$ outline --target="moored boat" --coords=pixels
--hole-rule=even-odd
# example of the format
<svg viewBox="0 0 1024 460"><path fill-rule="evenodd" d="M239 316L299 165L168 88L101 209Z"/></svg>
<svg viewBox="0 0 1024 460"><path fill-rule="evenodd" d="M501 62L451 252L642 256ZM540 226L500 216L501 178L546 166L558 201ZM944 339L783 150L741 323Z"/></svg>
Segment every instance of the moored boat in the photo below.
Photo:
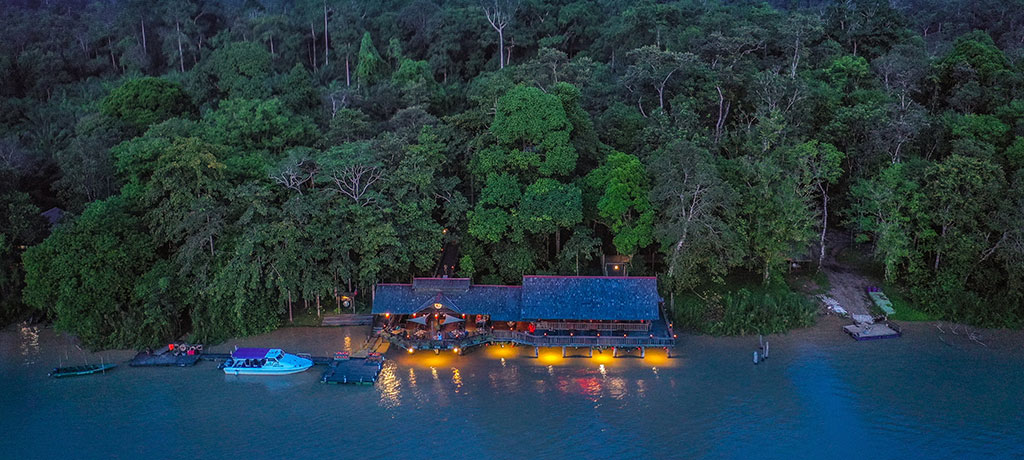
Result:
<svg viewBox="0 0 1024 460"><path fill-rule="evenodd" d="M47 375L54 378L60 378L85 375L104 372L117 366L115 365L117 364L108 363L104 364L96 364L55 368Z"/></svg>
<svg viewBox="0 0 1024 460"><path fill-rule="evenodd" d="M237 348L232 354L231 358L224 363L223 369L226 374L243 375L284 375L302 372L313 366L312 360L286 353L279 349L257 348Z"/></svg>

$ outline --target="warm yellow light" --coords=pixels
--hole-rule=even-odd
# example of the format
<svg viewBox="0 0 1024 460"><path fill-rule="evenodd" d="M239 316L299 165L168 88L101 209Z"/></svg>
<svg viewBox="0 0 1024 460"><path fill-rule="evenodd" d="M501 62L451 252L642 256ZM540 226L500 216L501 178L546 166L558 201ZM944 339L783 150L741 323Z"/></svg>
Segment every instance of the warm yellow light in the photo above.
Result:
<svg viewBox="0 0 1024 460"><path fill-rule="evenodd" d="M407 349L408 353L412 354L413 352L414 354L414 349L410 347L410 348Z"/></svg>
<svg viewBox="0 0 1024 460"><path fill-rule="evenodd" d="M611 354L602 353L598 353L593 355L591 359L594 363L602 365L606 364L610 364L613 360Z"/></svg>
<svg viewBox="0 0 1024 460"><path fill-rule="evenodd" d="M545 364L555 364L562 363L563 359L560 353L556 352L541 352L538 357L539 361Z"/></svg>
<svg viewBox="0 0 1024 460"><path fill-rule="evenodd" d="M454 353L458 354L460 350L460 349L456 347L456 348L453 349Z"/></svg>
<svg viewBox="0 0 1024 460"><path fill-rule="evenodd" d="M613 269L617 271L618 270L620 269L619 265L615 265L614 264Z"/></svg>
<svg viewBox="0 0 1024 460"><path fill-rule="evenodd" d="M652 349L648 349L645 354L644 361L645 363L661 367L662 366L666 366L669 362L668 353L664 351L652 351Z"/></svg>
<svg viewBox="0 0 1024 460"><path fill-rule="evenodd" d="M390 313L386 313L385 316L386 318L390 318Z"/></svg>
<svg viewBox="0 0 1024 460"><path fill-rule="evenodd" d="M488 357L495 358L499 358L503 359L508 358L513 358L517 356L518 352L515 348L511 347L496 347L492 346L486 348L486 353Z"/></svg>

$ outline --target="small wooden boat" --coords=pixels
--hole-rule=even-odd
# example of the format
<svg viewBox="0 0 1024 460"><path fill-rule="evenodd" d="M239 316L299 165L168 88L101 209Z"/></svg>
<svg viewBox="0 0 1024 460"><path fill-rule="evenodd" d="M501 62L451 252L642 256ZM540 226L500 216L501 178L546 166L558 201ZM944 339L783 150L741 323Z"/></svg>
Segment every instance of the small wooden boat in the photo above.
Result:
<svg viewBox="0 0 1024 460"><path fill-rule="evenodd" d="M95 364L55 368L47 375L54 378L60 378L85 375L104 372L117 366L116 364L106 363L108 364Z"/></svg>

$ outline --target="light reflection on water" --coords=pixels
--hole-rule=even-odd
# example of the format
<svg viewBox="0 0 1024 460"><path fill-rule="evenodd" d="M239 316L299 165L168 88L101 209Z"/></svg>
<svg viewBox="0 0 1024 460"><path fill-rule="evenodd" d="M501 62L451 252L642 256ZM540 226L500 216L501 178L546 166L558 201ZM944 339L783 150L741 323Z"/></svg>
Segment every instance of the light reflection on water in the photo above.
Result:
<svg viewBox="0 0 1024 460"><path fill-rule="evenodd" d="M74 448L77 458L224 458L423 457L436 454L451 458L538 458L592 457L611 458L837 458L853 452L884 452L886 458L1019 458L1024 455L1024 436L1019 429L1024 402L1015 388L1024 387L1023 354L980 349L938 349L914 335L884 344L820 339L772 339L773 358L756 367L749 362L750 340L706 339L680 350L681 358L668 359L663 350L649 350L645 357L611 358L610 350L587 357L561 358L561 349L541 350L541 358L532 358L533 349L490 346L463 356L448 352L390 353L375 387L318 384L320 369L288 377L228 376L208 362L189 369L141 369L122 366L107 375L63 380L46 379L45 374L67 347L48 330L0 332L0 348L12 356L0 356L0 413L20 416L0 418L0 458L56 457ZM238 342L250 345L275 345L325 356L333 347L362 343L362 335L341 329L322 331L290 330ZM254 444L246 440L272 438L276 442ZM24 364L25 356L35 356L35 364ZM465 441L453 449L453 438ZM55 437L43 433L74 433Z"/></svg>
<svg viewBox="0 0 1024 460"><path fill-rule="evenodd" d="M39 330L38 326L30 325L22 323L19 328L20 339L19 342L23 365L30 365L35 364L40 351L39 344Z"/></svg>
<svg viewBox="0 0 1024 460"><path fill-rule="evenodd" d="M401 387L401 381L397 374L397 364L391 360L387 360L383 365L376 384L376 388L380 395L380 402L381 406L390 409L398 407L401 403L400 397ZM410 369L411 374L413 369Z"/></svg>

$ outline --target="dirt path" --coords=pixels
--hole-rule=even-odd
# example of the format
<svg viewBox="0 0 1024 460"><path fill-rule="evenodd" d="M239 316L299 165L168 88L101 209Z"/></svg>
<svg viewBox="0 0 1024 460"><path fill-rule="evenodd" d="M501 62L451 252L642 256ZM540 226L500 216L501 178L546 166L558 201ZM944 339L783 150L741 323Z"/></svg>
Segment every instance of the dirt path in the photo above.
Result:
<svg viewBox="0 0 1024 460"><path fill-rule="evenodd" d="M848 239L842 235L833 234L828 237L828 250L823 264L821 268L828 278L830 285L830 289L827 295L838 301L843 308L852 315L869 315L869 309L870 301L864 288L873 284L868 278L839 264L836 259L837 255L849 245Z"/></svg>

